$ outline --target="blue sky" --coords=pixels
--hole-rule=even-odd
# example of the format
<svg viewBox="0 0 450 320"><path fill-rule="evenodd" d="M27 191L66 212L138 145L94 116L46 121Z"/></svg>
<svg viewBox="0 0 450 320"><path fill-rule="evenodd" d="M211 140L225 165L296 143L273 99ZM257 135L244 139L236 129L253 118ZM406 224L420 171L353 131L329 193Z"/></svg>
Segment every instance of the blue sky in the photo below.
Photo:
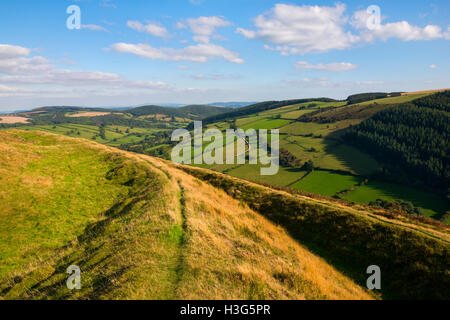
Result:
<svg viewBox="0 0 450 320"><path fill-rule="evenodd" d="M333 1L205 0L168 0L162 1L120 0L24 1L0 1L0 110L13 110L48 105L111 106L168 103L208 103L220 101L258 101L326 96L341 99L353 93L376 91L411 91L450 87L450 61L448 57L450 45L450 1ZM81 11L81 29L69 30L65 24L70 15L65 10L71 5L78 5ZM377 5L381 12L379 24L367 7Z"/></svg>

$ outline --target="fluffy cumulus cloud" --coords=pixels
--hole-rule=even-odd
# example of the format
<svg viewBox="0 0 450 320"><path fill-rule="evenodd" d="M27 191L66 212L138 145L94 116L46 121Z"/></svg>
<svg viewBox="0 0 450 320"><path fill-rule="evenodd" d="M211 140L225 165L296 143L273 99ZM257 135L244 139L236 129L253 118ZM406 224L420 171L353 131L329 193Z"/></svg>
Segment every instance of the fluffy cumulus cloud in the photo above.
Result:
<svg viewBox="0 0 450 320"><path fill-rule="evenodd" d="M441 39L449 39L448 29L445 33L440 26L434 25L427 25L423 27L415 26L406 21L387 23L381 23L369 28L367 21L369 21L370 17L369 13L365 10L354 12L350 23L352 26L360 31L360 35L361 41L372 42L378 40L386 41L392 38L398 39L402 41L432 40Z"/></svg>
<svg viewBox="0 0 450 320"><path fill-rule="evenodd" d="M147 44L115 43L108 49L120 53L129 53L141 57L154 60L181 61L189 61L203 63L215 58L222 58L227 61L235 63L242 63L245 61L240 58L238 54L218 45L206 43L194 45L179 49L167 48L155 48Z"/></svg>
<svg viewBox="0 0 450 320"><path fill-rule="evenodd" d="M177 23L176 27L180 29L184 28L188 28L194 35L193 40L200 43L209 43L211 36L218 38L219 36L215 33L218 28L230 26L232 24L222 17L216 16L211 16L207 17L203 15L202 17L185 19L185 21L181 21Z"/></svg>
<svg viewBox="0 0 450 320"><path fill-rule="evenodd" d="M170 36L170 35L166 28L156 23L152 23L142 24L141 22L137 21L128 21L127 24L128 27L139 32L147 33L154 36L159 37L166 38Z"/></svg>
<svg viewBox="0 0 450 320"><path fill-rule="evenodd" d="M141 81L128 80L117 74L93 71L73 70L60 69L51 64L49 60L41 56L30 56L32 51L27 48L5 44L0 44L0 90L3 96L7 95L12 96L41 92L42 90L33 91L29 86L40 85L79 87L83 87L90 86L98 88L123 88L140 90L165 89L173 89L163 82ZM19 88L15 85L28 86L25 88Z"/></svg>
<svg viewBox="0 0 450 320"><path fill-rule="evenodd" d="M266 49L270 49L279 51L283 54L295 54L299 53L303 54L311 52L324 52L333 49L344 49L350 47L359 38L343 29L348 20L344 14L346 7L342 4L338 4L334 7L320 6L300 6L284 4L277 4L274 8L267 12L260 15L254 19L256 30L248 30L238 27L237 32L249 39L259 39L274 45L276 47L266 46Z"/></svg>
<svg viewBox="0 0 450 320"><path fill-rule="evenodd" d="M277 4L269 11L258 16L254 20L254 29L237 28L236 31L248 39L257 39L266 42L265 49L279 52L283 55L296 54L304 54L314 52L322 52L345 49L353 46L358 43L365 43L380 40L385 41L393 38L405 41L421 40L450 39L450 26L446 31L436 25L428 25L421 27L412 25L406 21L387 23L380 23L374 27L369 22L373 20L370 13L365 10L355 12L349 20L346 11L346 5L337 3L334 7L324 6L313 6L305 5L301 6L285 4Z"/></svg>
<svg viewBox="0 0 450 320"><path fill-rule="evenodd" d="M0 59L2 59L15 58L28 56L31 52L31 50L27 48L5 44L0 44Z"/></svg>
<svg viewBox="0 0 450 320"><path fill-rule="evenodd" d="M358 66L354 64L345 62L338 63L320 64L315 65L304 61L300 61L295 64L296 69L299 70L314 70L319 71L336 72L340 72L352 70L357 68Z"/></svg>

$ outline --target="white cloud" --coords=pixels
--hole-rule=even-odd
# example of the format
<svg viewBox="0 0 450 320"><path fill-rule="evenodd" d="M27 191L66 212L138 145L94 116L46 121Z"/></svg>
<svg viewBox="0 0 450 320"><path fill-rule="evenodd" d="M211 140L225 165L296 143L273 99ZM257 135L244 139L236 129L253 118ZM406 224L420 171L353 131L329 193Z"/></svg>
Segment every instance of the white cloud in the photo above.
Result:
<svg viewBox="0 0 450 320"><path fill-rule="evenodd" d="M360 35L362 41L371 42L378 40L386 41L392 38L396 38L405 41L429 40L444 39L448 38L447 33L442 32L442 28L436 25L427 25L423 28L412 25L408 21L403 21L383 24L381 22L377 27L369 29L367 26L367 22L369 18L369 14L364 10L355 12L351 19L350 24L361 32Z"/></svg>
<svg viewBox="0 0 450 320"><path fill-rule="evenodd" d="M240 75L232 74L195 74L197 75L192 75L191 78L197 80L211 80L215 81L220 80L225 80L240 79L241 77Z"/></svg>
<svg viewBox="0 0 450 320"><path fill-rule="evenodd" d="M41 73L50 70L52 67L47 59L41 56L37 56L29 58L25 57L6 58L2 58L2 56L0 53L0 74L7 74L11 75L18 74L26 74ZM7 57L9 55L2 55Z"/></svg>
<svg viewBox="0 0 450 320"><path fill-rule="evenodd" d="M155 23L149 23L145 25L138 21L127 21L127 26L136 31L141 32L147 33L157 37L168 38L170 35L166 28L165 27Z"/></svg>
<svg viewBox="0 0 450 320"><path fill-rule="evenodd" d="M231 23L223 18L218 16L211 16L207 17L203 16L198 18L192 18L180 21L175 25L179 29L189 28L194 35L193 40L200 43L210 43L210 37L221 38L219 35L215 34L217 29L221 27L226 27L231 25Z"/></svg>
<svg viewBox="0 0 450 320"><path fill-rule="evenodd" d="M434 64L432 64L428 67L431 69L435 69L439 67L438 66Z"/></svg>
<svg viewBox="0 0 450 320"><path fill-rule="evenodd" d="M217 28L222 27L230 26L231 24L230 22L220 17L216 16L212 16L208 17L202 16L203 17L187 19L187 24L194 34L199 35L212 36L210 35L214 34Z"/></svg>
<svg viewBox="0 0 450 320"><path fill-rule="evenodd" d="M4 59L22 57L28 56L31 52L31 50L27 48L5 44L0 44L0 59Z"/></svg>
<svg viewBox="0 0 450 320"><path fill-rule="evenodd" d="M243 63L245 60L240 59L238 54L230 51L221 46L210 44L198 44L194 46L189 46L181 49L165 48L155 48L146 44L117 43L110 46L110 50L121 53L128 53L145 58L155 60L180 61L189 61L203 63L213 58L222 58L230 62L237 63Z"/></svg>
<svg viewBox="0 0 450 320"><path fill-rule="evenodd" d="M314 65L304 61L300 61L295 64L296 69L301 70L314 70L321 71L336 72L340 72L352 70L357 68L358 66L354 64L350 63L343 62L339 63L321 64Z"/></svg>
<svg viewBox="0 0 450 320"><path fill-rule="evenodd" d="M14 93L26 91L24 89L13 87L2 85L0 83L0 93Z"/></svg>
<svg viewBox="0 0 450 320"><path fill-rule="evenodd" d="M237 32L249 39L259 39L277 46L273 47L266 46L266 49L270 49L279 51L283 54L295 54L299 53L303 54L311 52L324 52L333 49L344 49L349 47L359 39L350 33L345 31L344 27L347 23L347 18L343 15L347 7L343 4L338 4L334 7L318 6L301 6L282 4L277 4L268 12L260 15L253 20L257 30L248 30L238 27Z"/></svg>
<svg viewBox="0 0 450 320"><path fill-rule="evenodd" d="M2 44L0 47L0 74L4 74L0 78L0 83L7 84L40 85L44 84L60 86L98 86L121 87L141 89L164 89L170 87L163 82L141 81L128 80L114 73L109 73L89 71L83 71L59 69L52 65L46 58L39 56L29 57L31 50L27 48ZM1 85L2 91L19 92L16 88L5 85Z"/></svg>
<svg viewBox="0 0 450 320"><path fill-rule="evenodd" d="M81 25L81 29L86 29L96 31L102 31L106 32L108 30L103 27L98 25L92 24L87 24L85 25Z"/></svg>
<svg viewBox="0 0 450 320"><path fill-rule="evenodd" d="M301 6L285 4L277 4L269 11L259 15L254 20L255 29L251 30L237 27L236 32L249 39L257 39L266 42L265 49L279 52L283 55L315 53L349 48L360 42L373 42L377 40L385 41L394 38L404 41L445 39L450 40L450 25L446 31L436 25L429 25L422 27L412 25L406 21L387 23L380 23L377 27L368 29L369 13L365 10L355 12L350 20L345 14L346 5L338 3L334 7L322 6L311 6L305 5Z"/></svg>

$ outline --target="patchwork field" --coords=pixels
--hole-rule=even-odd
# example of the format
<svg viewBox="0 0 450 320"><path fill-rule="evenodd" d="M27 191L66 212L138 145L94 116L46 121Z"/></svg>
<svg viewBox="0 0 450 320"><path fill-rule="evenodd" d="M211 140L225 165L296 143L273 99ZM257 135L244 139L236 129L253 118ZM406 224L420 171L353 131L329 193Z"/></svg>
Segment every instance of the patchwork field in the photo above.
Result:
<svg viewBox="0 0 450 320"><path fill-rule="evenodd" d="M425 93L417 93L419 94L413 93L408 93L410 94L394 97L390 97L381 99L377 99L363 102L362 103L358 103L358 105L367 105L376 103L379 104L396 104L408 102L409 102L429 95L433 93L423 92Z"/></svg>
<svg viewBox="0 0 450 320"><path fill-rule="evenodd" d="M300 181L290 186L291 188L305 191L316 194L320 194L326 196L332 197L338 193L349 189L354 187L362 181L362 179L354 176L348 175L338 174L330 172L322 171L314 171Z"/></svg>
<svg viewBox="0 0 450 320"><path fill-rule="evenodd" d="M131 128L123 126L117 126L111 125L105 127L105 134L103 139L101 136L99 127L95 126L78 124L71 124L54 125L41 125L18 127L19 129L29 131L41 131L65 135L73 137L83 138L93 140L103 144L114 146L118 146L122 144L133 142L138 142L160 130L149 128Z"/></svg>
<svg viewBox="0 0 450 320"><path fill-rule="evenodd" d="M374 181L370 181L367 185L362 186L351 192L343 196L344 199L354 202L367 204L378 199L391 200L400 199L412 202L417 207L424 209L428 216L437 219L449 209L444 199L434 194L409 187L390 183Z"/></svg>
<svg viewBox="0 0 450 320"><path fill-rule="evenodd" d="M103 116L113 114L110 112L82 112L78 113L68 114L65 116L70 117L76 118L79 117L92 117Z"/></svg>

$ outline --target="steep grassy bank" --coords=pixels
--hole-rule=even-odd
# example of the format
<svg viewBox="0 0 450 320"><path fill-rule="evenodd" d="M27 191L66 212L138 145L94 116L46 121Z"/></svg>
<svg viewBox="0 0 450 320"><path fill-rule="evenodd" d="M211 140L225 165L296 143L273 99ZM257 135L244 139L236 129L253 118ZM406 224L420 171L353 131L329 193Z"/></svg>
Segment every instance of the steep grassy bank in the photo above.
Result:
<svg viewBox="0 0 450 320"><path fill-rule="evenodd" d="M379 265L382 271L383 283L382 292L385 298L409 298L413 299L428 298L449 299L450 295L447 289L450 285L449 269L450 261L450 245L448 241L427 233L417 228L409 228L388 220L380 219L331 204L327 204L263 187L207 170L188 167L181 167L187 172L216 187L224 190L230 195L246 204L252 209L262 214L270 220L285 227L293 238L306 245L311 249L362 283L365 278L365 269L371 265Z"/></svg>
<svg viewBox="0 0 450 320"><path fill-rule="evenodd" d="M0 211L5 229L0 235L0 247L17 249L0 262L0 298L5 299L280 299L372 299L371 295L318 256L313 254L289 236L285 231L221 190L215 188L158 159L124 152L81 139L76 139L36 132L11 131L0 133L1 163L11 169L4 171L0 194L4 197L17 187L17 193L3 199L5 211ZM71 291L66 287L66 267L77 264L81 269L82 289ZM34 169L41 176L52 176L53 184L42 184L40 179L22 182ZM14 229L29 221L45 224L45 229L36 229L33 224L26 229ZM18 164L22 158L33 159L22 166ZM21 250L23 242L34 249ZM53 202L59 203L58 207L46 208ZM21 243L14 235L28 239ZM11 220L20 217L21 223ZM7 218L2 215L10 210Z"/></svg>

